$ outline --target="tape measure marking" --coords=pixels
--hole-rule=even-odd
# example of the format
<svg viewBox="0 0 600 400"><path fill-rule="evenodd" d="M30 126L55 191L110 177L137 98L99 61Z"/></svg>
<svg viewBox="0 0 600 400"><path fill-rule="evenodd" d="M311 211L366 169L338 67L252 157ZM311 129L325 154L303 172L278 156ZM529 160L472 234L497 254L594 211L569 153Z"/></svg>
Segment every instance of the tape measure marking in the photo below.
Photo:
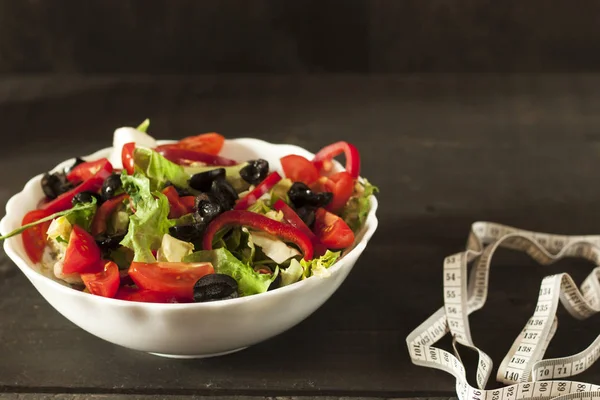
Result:
<svg viewBox="0 0 600 400"><path fill-rule="evenodd" d="M507 248L525 252L541 265L547 265L566 257L578 257L593 262L597 267L600 259L600 236L568 236L526 231L490 222L476 222L472 226L467 242L466 251L445 257L443 265L443 291L444 305L408 335L406 341L412 362L417 365L443 370L456 378L456 392L460 400L585 399L600 400L600 386L586 383L552 379L565 378L579 374L592 366L600 357L600 334L590 346L573 356L544 360L543 357L557 329L556 311L560 302L573 317L581 320L589 317L600 311L600 267L594 268L579 288L568 274L562 273L545 277L542 281L534 311L501 363L496 376L496 381L509 385L498 389L484 390L493 368L493 362L489 356L475 345L471 335L468 316L484 306L488 293L490 264L494 253L498 248ZM457 343L479 352L476 377L477 389L467 383L465 368L460 358ZM452 334L454 353L432 346L448 333ZM468 277L468 264L475 262Z"/></svg>

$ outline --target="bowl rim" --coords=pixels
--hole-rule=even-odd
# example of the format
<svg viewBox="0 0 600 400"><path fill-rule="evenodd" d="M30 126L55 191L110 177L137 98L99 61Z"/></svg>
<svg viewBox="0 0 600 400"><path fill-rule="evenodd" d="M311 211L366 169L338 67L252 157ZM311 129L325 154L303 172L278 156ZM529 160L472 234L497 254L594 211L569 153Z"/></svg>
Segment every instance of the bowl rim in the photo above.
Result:
<svg viewBox="0 0 600 400"><path fill-rule="evenodd" d="M156 309L211 309L232 306L255 300L284 295L289 292L301 291L303 287L317 284L318 280L331 279L331 276L325 277L313 276L286 286L269 291L253 295L218 301L197 303L159 303L130 301L94 295L70 287L42 274L33 267L33 263L18 255L12 245L14 241L22 236L18 235L4 241L4 250L13 263L17 266L26 277L40 279L45 282L63 295L82 296L89 299L93 297L95 301L106 302L112 306L125 307L141 306ZM337 262L327 269L331 275L338 273L344 267L348 268L347 258L355 255L357 259L364 250L378 227L378 221L376 214L378 203L376 196L370 196L370 209L363 226L356 235L360 240L353 243L352 247L343 254ZM30 178L19 192L12 195L8 200L5 207L5 214L0 221L0 230L4 231L12 215L21 209L17 204L19 198L26 195L33 185L38 184L44 173L41 173ZM315 156L311 152L299 146L285 143L274 143L255 138L241 137L237 138L226 139L224 147L232 143L240 144L247 148L252 145L286 147L301 154ZM85 160L92 160L101 156L108 157L115 147L110 146L80 157ZM74 157L60 162L48 171L54 171L73 161ZM158 144L174 143L176 140L157 140ZM337 169L344 170L340 163L334 160ZM359 179L365 178L359 175Z"/></svg>

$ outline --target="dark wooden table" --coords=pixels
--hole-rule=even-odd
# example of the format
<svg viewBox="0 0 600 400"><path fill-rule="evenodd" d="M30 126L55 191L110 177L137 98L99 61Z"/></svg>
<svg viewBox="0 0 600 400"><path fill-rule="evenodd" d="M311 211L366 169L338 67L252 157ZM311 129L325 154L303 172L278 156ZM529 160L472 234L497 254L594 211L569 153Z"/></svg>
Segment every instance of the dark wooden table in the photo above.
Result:
<svg viewBox="0 0 600 400"><path fill-rule="evenodd" d="M363 397L454 397L454 379L445 373L414 366L407 355L405 336L442 304L441 267L444 256L462 250L472 221L490 220L527 229L568 234L600 233L600 76L567 75L525 76L420 76L213 76L189 78L161 77L0 77L0 152L0 206L33 175L45 171L64 159L110 145L114 128L151 118L151 132L159 138L176 138L214 129L229 137L253 136L271 141L294 143L314 151L339 138L355 142L363 156L363 174L380 187L380 228L344 285L320 310L286 333L236 354L207 360L170 360L117 347L80 330L48 305L4 253L0 253L0 397L10 399L64 398L71 399L202 398L209 395L250 399L271 396L321 398ZM491 294L486 308L470 317L475 341L498 364L532 311L541 277L554 272L569 271L579 283L592 267L585 262L563 261L549 267L539 267L525 256L501 250L493 264ZM598 318L576 323L561 311L558 332L546 355L550 357L575 353L590 344L600 328ZM600 375L594 367L577 379L599 383Z"/></svg>

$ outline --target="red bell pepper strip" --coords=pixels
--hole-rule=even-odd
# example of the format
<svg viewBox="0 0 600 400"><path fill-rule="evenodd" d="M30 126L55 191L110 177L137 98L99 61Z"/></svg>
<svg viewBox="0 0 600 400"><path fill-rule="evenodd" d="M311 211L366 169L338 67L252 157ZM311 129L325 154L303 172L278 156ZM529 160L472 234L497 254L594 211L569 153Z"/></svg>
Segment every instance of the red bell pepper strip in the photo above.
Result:
<svg viewBox="0 0 600 400"><path fill-rule="evenodd" d="M175 187L173 186L167 186L162 192L167 198L169 202L170 207L169 218L172 219L178 218L184 215L191 213L195 204L195 196L188 196L180 197Z"/></svg>
<svg viewBox="0 0 600 400"><path fill-rule="evenodd" d="M332 161L334 157L344 153L346 158L346 169L354 179L358 178L360 174L360 155L358 149L353 145L345 141L341 141L329 145L323 148L317 153L313 159L313 162L319 171L329 172L333 167Z"/></svg>
<svg viewBox="0 0 600 400"><path fill-rule="evenodd" d="M283 200L279 199L273 206L274 209L283 213L284 220L307 235L313 244L314 254L315 258L325 254L327 247L321 243L319 239L316 236L298 215L293 209L286 204Z"/></svg>
<svg viewBox="0 0 600 400"><path fill-rule="evenodd" d="M52 221L47 221L24 230L21 234L25 250L32 262L37 263L41 261L46 244L46 233ZM22 221L22 226L32 223L49 216L54 213L45 210L41 210L32 210L25 215Z"/></svg>
<svg viewBox="0 0 600 400"><path fill-rule="evenodd" d="M313 258L313 246L311 240L302 230L287 224L274 220L263 215L249 211L237 210L231 210L223 213L210 222L205 232L203 239L203 249L208 250L212 250L212 244L213 238L218 231L226 227L233 226L245 226L256 230L260 230L277 237L282 240L296 244L302 252L305 260L309 260Z"/></svg>
<svg viewBox="0 0 600 400"><path fill-rule="evenodd" d="M207 165L216 166L229 166L238 165L237 161L226 158L220 156L189 149L182 148L174 144L167 144L165 145L160 145L155 148L157 152L170 161L182 165L187 165L193 162L201 162Z"/></svg>
<svg viewBox="0 0 600 400"><path fill-rule="evenodd" d="M106 201L99 206L94 216L91 227L91 235L96 236L105 232L107 228L107 220L112 214L122 203L125 198L129 198L127 194L123 193Z"/></svg>
<svg viewBox="0 0 600 400"><path fill-rule="evenodd" d="M100 170L97 171L95 175L86 180L79 185L69 191L62 194L55 199L41 206L40 209L48 211L52 213L63 211L72 207L72 199L77 194L86 191L97 192L101 187L105 179L112 174L113 168L107 159L103 164Z"/></svg>
<svg viewBox="0 0 600 400"><path fill-rule="evenodd" d="M278 172L273 172L267 176L261 183L257 185L255 189L239 200L234 207L235 210L246 210L253 204L263 195L266 193L282 179Z"/></svg>
<svg viewBox="0 0 600 400"><path fill-rule="evenodd" d="M90 178L104 168L105 168L107 163L110 165L109 161L105 157L95 161L85 162L78 165L69 172L66 176L69 181L74 183L78 183L86 180ZM110 167L110 172L112 172L112 164Z"/></svg>

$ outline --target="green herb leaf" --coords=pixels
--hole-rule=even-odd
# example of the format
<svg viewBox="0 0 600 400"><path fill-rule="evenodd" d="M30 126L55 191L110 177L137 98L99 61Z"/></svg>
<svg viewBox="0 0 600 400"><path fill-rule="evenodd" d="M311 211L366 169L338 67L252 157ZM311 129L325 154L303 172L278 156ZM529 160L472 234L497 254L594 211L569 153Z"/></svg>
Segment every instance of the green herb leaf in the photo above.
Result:
<svg viewBox="0 0 600 400"><path fill-rule="evenodd" d="M67 216L70 214L80 211L93 208L95 209L96 205L95 198L93 202L87 203L80 203L74 206L73 208L55 213L41 219L37 221L24 225L18 228L7 234L0 236L0 240L4 240L17 235L20 234L27 229L48 221L51 221L56 218L63 216Z"/></svg>

